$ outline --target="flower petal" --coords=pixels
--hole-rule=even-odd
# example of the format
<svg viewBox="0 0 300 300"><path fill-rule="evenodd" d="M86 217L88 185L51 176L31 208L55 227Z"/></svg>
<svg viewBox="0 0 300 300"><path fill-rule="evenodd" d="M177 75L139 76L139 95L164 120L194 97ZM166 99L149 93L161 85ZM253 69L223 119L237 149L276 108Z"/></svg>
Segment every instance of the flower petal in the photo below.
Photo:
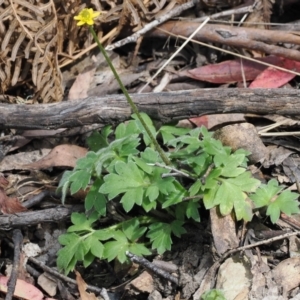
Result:
<svg viewBox="0 0 300 300"><path fill-rule="evenodd" d="M97 12L93 12L92 18L94 18L98 17L101 13L102 12L95 11Z"/></svg>

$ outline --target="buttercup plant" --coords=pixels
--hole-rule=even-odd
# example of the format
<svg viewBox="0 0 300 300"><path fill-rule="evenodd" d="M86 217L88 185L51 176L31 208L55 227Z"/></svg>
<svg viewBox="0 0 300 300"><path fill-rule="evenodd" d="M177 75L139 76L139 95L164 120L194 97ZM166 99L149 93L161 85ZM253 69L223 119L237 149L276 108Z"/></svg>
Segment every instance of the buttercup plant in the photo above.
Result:
<svg viewBox="0 0 300 300"><path fill-rule="evenodd" d="M147 133L152 142L165 164L169 165L171 163L167 157L156 140L149 128L141 116L136 106L132 100L126 88L123 84L109 57L106 51L100 42L93 28L94 20L96 18L100 15L100 12L94 12L93 9L88 9L86 8L81 11L78 16L75 16L74 19L78 21L77 26L88 25L89 30L97 44L100 50L113 73L121 89L133 111L137 116L143 127Z"/></svg>
<svg viewBox="0 0 300 300"><path fill-rule="evenodd" d="M65 172L59 184L63 203L68 191L73 194L79 191L89 189L85 199L85 208L87 213L73 213L71 217L72 226L68 228L67 233L60 236L59 241L64 246L58 253L57 266L67 274L74 269L77 262L82 262L85 267L89 266L96 257L100 259L126 261L126 251L139 255L148 255L155 251L160 254L171 249L172 236L181 237L185 232L184 224L190 219L200 222L199 206L209 209L218 206L221 214L226 215L234 211L236 219L250 221L253 214L253 208L265 208L272 222L276 222L281 211L287 214L299 213L297 194L285 189L274 180L263 186L247 169L247 152L241 149L234 152L217 140L204 128L187 129L170 126L162 126L158 131L154 126L151 119L145 114L139 112L126 90L93 29L94 20L99 14L90 9L85 9L73 19L78 20L78 26L87 25L116 77L124 94L134 113L130 121L118 125L113 131L110 125L102 129L101 133L95 132L87 140L90 150L85 157L78 160L74 169ZM121 211L115 224L102 228L99 221L110 209L110 201ZM156 140L157 135L161 136L164 148L173 150L165 154ZM135 208L135 216L131 218L130 213ZM163 210L164 214L157 214L157 210Z"/></svg>

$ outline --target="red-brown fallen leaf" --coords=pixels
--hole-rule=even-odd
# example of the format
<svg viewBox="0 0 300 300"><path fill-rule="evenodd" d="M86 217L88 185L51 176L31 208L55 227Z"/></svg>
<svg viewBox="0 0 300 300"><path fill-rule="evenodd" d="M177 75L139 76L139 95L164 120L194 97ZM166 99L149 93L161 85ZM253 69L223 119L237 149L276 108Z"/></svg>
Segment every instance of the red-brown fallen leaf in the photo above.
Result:
<svg viewBox="0 0 300 300"><path fill-rule="evenodd" d="M0 187L2 188L6 188L8 186L9 182L5 177L1 176L0 177Z"/></svg>
<svg viewBox="0 0 300 300"><path fill-rule="evenodd" d="M80 158L84 157L87 153L87 149L85 148L74 145L64 144L66 145L61 145L57 146L53 149L52 149L50 153L41 159L33 163L28 164L23 167L34 169L46 169L52 167L75 167L76 161Z"/></svg>
<svg viewBox="0 0 300 300"><path fill-rule="evenodd" d="M14 296L20 298L27 300L42 300L43 298L43 293L35 287L32 285L28 283L23 280L17 279L16 288L15 286ZM7 293L7 283L9 278L5 276L0 275L0 291Z"/></svg>
<svg viewBox="0 0 300 300"><path fill-rule="evenodd" d="M297 75L283 71L270 67L268 67L260 73L250 85L249 88L277 88L282 86L287 83L295 77ZM291 70L298 72L300 71L300 62L295 61L283 58L280 58L278 65L279 66L286 69Z"/></svg>
<svg viewBox="0 0 300 300"><path fill-rule="evenodd" d="M0 187L0 211L4 214L12 214L20 212L25 211L28 209L24 207L23 207L17 198L12 198L7 196L3 188Z"/></svg>
<svg viewBox="0 0 300 300"><path fill-rule="evenodd" d="M209 65L193 69L188 71L180 72L180 75L184 75L198 80L205 81L213 83L231 83L236 82L243 81L243 70L246 80L246 81L253 80L265 69L267 68L267 66L251 61L242 59L236 59L236 60L225 61L221 63ZM269 63L275 65L281 64L281 58L274 56L267 56L269 57L259 58L257 60ZM243 66L241 66L241 60L243 61Z"/></svg>

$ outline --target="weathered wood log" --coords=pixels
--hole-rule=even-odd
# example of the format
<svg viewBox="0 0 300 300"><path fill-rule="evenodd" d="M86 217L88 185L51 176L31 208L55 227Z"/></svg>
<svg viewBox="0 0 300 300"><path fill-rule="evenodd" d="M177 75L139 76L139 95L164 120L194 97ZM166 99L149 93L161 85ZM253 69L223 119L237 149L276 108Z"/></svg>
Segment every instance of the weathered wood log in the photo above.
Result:
<svg viewBox="0 0 300 300"><path fill-rule="evenodd" d="M287 115L300 117L300 91L295 89L219 89L216 88L212 89L199 89L195 90L144 94L131 94L133 100L141 111L146 113L155 120L159 120L163 122L193 117L204 114L219 113L231 113L236 112L240 113L273 114ZM98 123L99 124L114 124L119 123L129 118L132 112L123 95L113 95L104 97L92 97L81 100L65 101L59 103L30 105L20 105L0 104L0 128L6 128L37 129L45 129L68 128Z"/></svg>

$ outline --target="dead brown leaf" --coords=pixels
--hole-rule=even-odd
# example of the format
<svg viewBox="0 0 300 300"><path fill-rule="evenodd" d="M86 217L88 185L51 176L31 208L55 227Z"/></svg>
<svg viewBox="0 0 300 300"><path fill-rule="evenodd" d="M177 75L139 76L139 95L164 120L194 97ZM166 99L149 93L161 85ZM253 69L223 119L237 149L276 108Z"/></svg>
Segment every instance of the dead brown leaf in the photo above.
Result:
<svg viewBox="0 0 300 300"><path fill-rule="evenodd" d="M90 68L90 69L78 75L69 92L68 96L68 100L83 99L88 97L88 92L90 88L90 85L93 80L94 75L96 70L96 68Z"/></svg>
<svg viewBox="0 0 300 300"><path fill-rule="evenodd" d="M87 153L87 149L85 148L74 145L64 144L65 145L60 145L51 150L50 153L43 158L35 162L23 166L26 168L35 169L46 169L52 167L71 167L71 168L75 167L76 161L80 158L84 157Z"/></svg>
<svg viewBox="0 0 300 300"><path fill-rule="evenodd" d="M25 165L30 164L39 160L48 154L49 154L50 150L51 149L41 149L33 151L23 152L5 156L0 165L0 172L2 172L12 170L18 170L29 169L24 167Z"/></svg>
<svg viewBox="0 0 300 300"><path fill-rule="evenodd" d="M295 257L293 258L289 258L281 262L276 266L272 272L274 278L277 284L282 287L285 291L290 291L290 290L299 286L300 282L299 271L300 273L300 259L299 257Z"/></svg>
<svg viewBox="0 0 300 300"><path fill-rule="evenodd" d="M232 249L238 246L238 239L236 235L236 226L235 221L232 216L233 215L222 216L219 212L217 208L211 208L210 211L211 227L214 243L218 254L221 255L227 251L227 250Z"/></svg>
<svg viewBox="0 0 300 300"><path fill-rule="evenodd" d="M83 279L82 280L81 274L77 271L75 270L77 285L78 283L78 288L81 299L82 300L97 300L97 296L96 298L95 294L86 292L87 286L87 285Z"/></svg>

